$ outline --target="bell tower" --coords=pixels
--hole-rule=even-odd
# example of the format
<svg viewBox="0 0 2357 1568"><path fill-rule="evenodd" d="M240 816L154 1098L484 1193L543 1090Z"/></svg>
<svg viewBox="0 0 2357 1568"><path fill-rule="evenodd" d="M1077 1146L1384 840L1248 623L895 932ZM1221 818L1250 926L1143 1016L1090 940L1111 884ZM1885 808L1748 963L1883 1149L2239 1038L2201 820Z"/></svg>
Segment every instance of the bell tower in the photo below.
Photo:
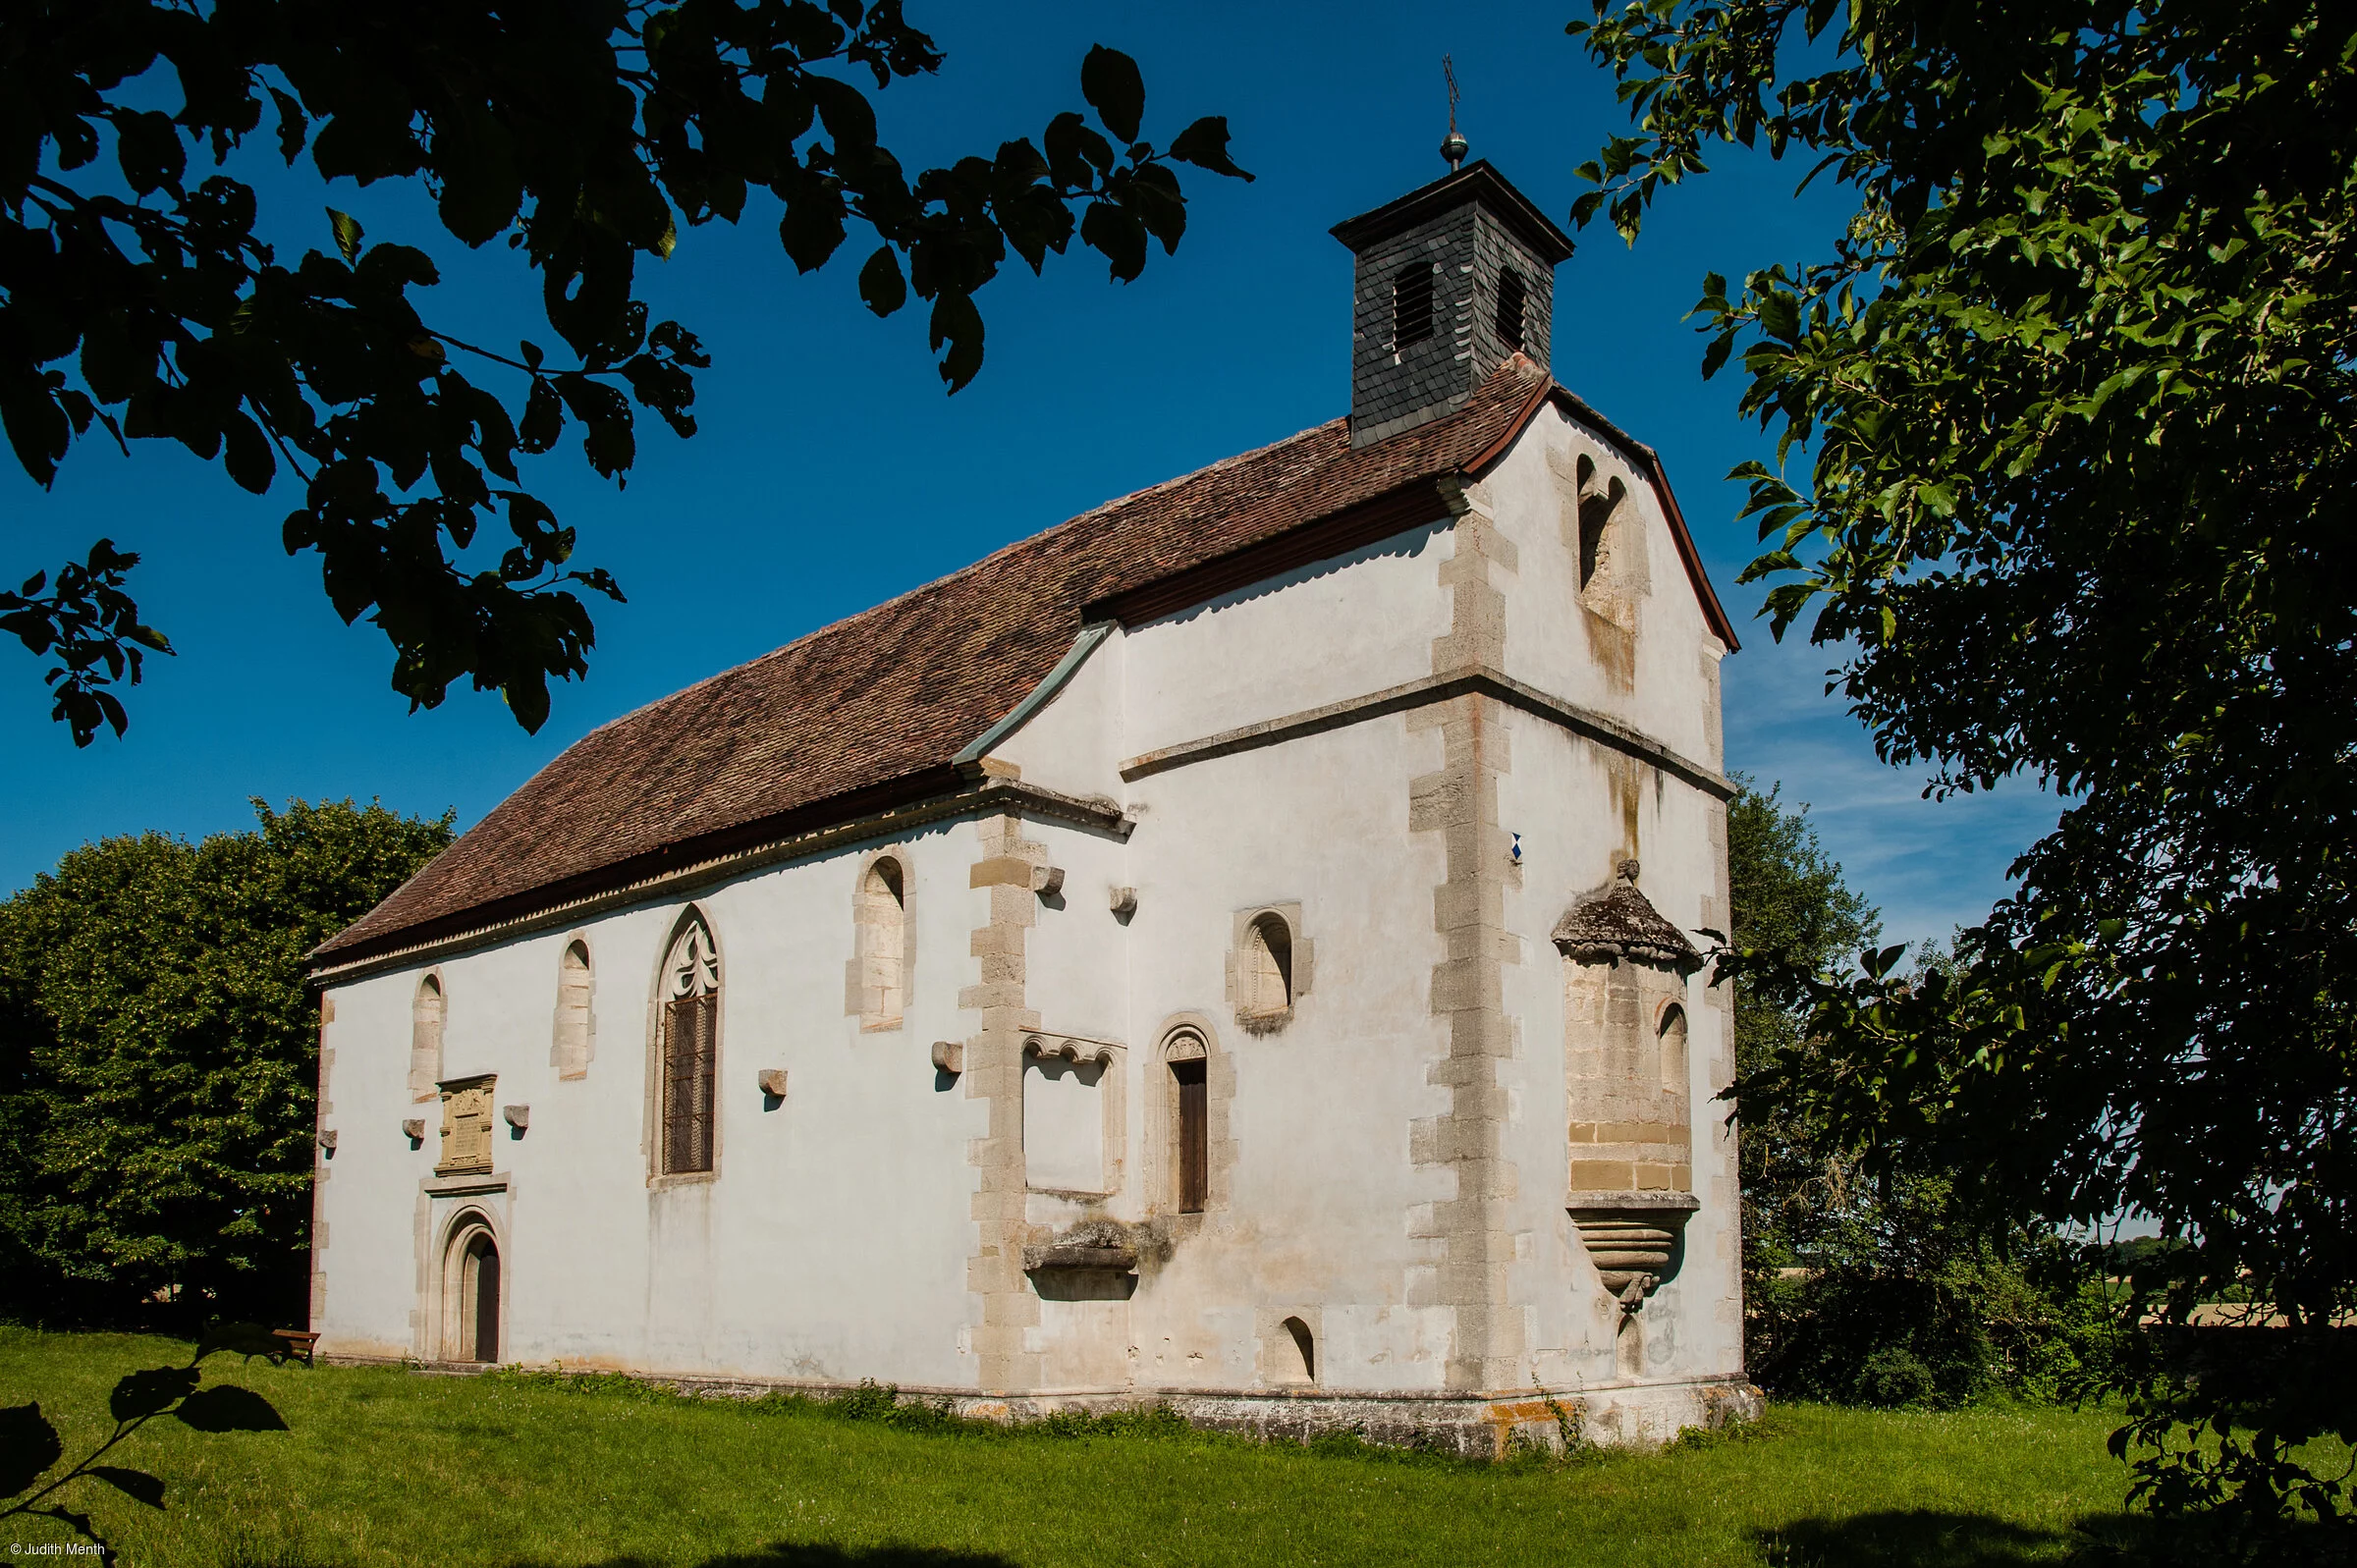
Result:
<svg viewBox="0 0 2357 1568"><path fill-rule="evenodd" d="M1572 254L1572 241L1485 160L1461 167L1467 144L1453 130L1442 150L1453 165L1449 175L1330 231L1355 254L1350 429L1353 446L1364 446L1453 412L1504 360L1519 351L1544 367L1550 363L1553 269Z"/></svg>

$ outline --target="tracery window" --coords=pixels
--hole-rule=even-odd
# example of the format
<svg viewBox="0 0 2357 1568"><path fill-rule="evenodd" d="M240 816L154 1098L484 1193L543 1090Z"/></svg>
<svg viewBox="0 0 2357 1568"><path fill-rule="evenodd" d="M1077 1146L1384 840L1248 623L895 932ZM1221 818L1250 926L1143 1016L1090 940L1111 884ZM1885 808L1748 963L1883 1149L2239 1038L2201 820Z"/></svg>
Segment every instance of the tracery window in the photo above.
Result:
<svg viewBox="0 0 2357 1568"><path fill-rule="evenodd" d="M661 1127L660 1170L667 1175L710 1172L714 1166L714 1124L718 1017L721 978L716 948L701 916L691 918L676 940L662 971Z"/></svg>

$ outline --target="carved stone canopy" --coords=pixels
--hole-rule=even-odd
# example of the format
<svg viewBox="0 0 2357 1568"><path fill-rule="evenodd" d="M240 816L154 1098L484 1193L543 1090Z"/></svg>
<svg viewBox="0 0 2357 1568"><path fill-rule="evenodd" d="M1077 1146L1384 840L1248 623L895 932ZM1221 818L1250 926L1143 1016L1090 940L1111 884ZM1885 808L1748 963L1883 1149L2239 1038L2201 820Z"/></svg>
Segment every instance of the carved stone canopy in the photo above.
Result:
<svg viewBox="0 0 2357 1568"><path fill-rule="evenodd" d="M1551 936L1564 955L1583 962L1607 963L1622 958L1673 968L1683 975L1700 967L1704 959L1682 933L1661 915L1636 886L1638 864L1634 859L1621 861L1617 878L1605 892L1577 903L1563 915Z"/></svg>

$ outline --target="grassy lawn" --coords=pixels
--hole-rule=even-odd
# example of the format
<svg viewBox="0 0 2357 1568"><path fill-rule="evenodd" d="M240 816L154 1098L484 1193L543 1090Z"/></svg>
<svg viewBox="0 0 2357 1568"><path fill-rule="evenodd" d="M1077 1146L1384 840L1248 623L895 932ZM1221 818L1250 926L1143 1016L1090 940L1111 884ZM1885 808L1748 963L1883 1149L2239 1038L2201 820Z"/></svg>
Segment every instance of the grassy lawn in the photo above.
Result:
<svg viewBox="0 0 2357 1568"><path fill-rule="evenodd" d="M212 1357L204 1380L252 1387L279 1408L291 1431L204 1434L159 1420L109 1458L167 1481L162 1513L85 1481L68 1504L89 1511L136 1568L330 1565L813 1565L958 1568L1104 1563L1561 1563L1615 1568L1683 1565L2007 1564L2060 1560L2083 1528L2115 1534L2125 1473L2105 1454L2108 1414L2038 1409L1915 1416L1783 1405L1742 1439L1574 1463L1481 1466L1372 1451L1314 1452L1189 1433L983 1435L911 1432L816 1408L587 1393L513 1379L435 1379L392 1370L280 1367ZM106 1393L125 1372L186 1360L189 1347L169 1339L0 1330L0 1406L37 1398L77 1459L107 1432ZM46 1521L9 1520L0 1537L25 1544L74 1539Z"/></svg>

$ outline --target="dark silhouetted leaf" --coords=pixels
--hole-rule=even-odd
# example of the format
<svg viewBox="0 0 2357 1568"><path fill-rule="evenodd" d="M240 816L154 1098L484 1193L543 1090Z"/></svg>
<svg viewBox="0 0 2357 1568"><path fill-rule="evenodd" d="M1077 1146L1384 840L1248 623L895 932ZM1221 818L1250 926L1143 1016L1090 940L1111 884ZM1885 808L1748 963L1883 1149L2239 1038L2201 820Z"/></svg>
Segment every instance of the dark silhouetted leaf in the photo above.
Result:
<svg viewBox="0 0 2357 1568"><path fill-rule="evenodd" d="M1137 140L1145 100L1145 87L1134 60L1121 52L1101 45L1092 46L1081 67L1081 92L1109 129L1124 143Z"/></svg>
<svg viewBox="0 0 2357 1568"><path fill-rule="evenodd" d="M194 1430L211 1433L286 1431L286 1423L263 1396L238 1385L224 1385L196 1391L187 1396L172 1414Z"/></svg>
<svg viewBox="0 0 2357 1568"><path fill-rule="evenodd" d="M272 86L269 92L279 112L278 136L281 150L287 165L292 166L304 145L307 135L307 119L299 101L281 89Z"/></svg>
<svg viewBox="0 0 2357 1568"><path fill-rule="evenodd" d="M896 254L889 245L879 246L864 265L858 277L859 293L864 302L879 317L888 316L902 307L906 300L906 285Z"/></svg>
<svg viewBox="0 0 2357 1568"><path fill-rule="evenodd" d="M1182 131L1170 146L1170 154L1173 158L1227 176L1250 182L1255 178L1233 161L1228 151L1231 135L1226 116L1209 116L1197 120Z"/></svg>
<svg viewBox="0 0 2357 1568"><path fill-rule="evenodd" d="M14 1496L29 1488L63 1454L57 1431L41 1414L37 1402L0 1409L0 1497Z"/></svg>
<svg viewBox="0 0 2357 1568"><path fill-rule="evenodd" d="M1109 258L1112 278L1124 282L1132 281L1143 272L1147 253L1147 232L1135 214L1113 202L1101 201L1092 204L1083 215L1080 231L1083 242Z"/></svg>
<svg viewBox="0 0 2357 1568"><path fill-rule="evenodd" d="M505 230L517 215L523 193L512 137L503 126L479 106L469 105L439 127L433 140L434 163L443 184L438 211L450 232L470 246L479 245Z"/></svg>
<svg viewBox="0 0 2357 1568"><path fill-rule="evenodd" d="M85 1473L99 1478L134 1499L160 1510L163 1506L165 1485L161 1479L147 1473L111 1466L93 1466Z"/></svg>
<svg viewBox="0 0 2357 1568"><path fill-rule="evenodd" d="M276 460L266 434L250 417L240 411L232 415L224 426L226 468L234 482L249 492L258 495L267 491L275 474Z"/></svg>
<svg viewBox="0 0 2357 1568"><path fill-rule="evenodd" d="M940 363L940 373L953 394L966 385L979 370L983 357L984 322L968 296L946 294L936 299L931 318L931 346L939 351L946 343L949 347Z"/></svg>
<svg viewBox="0 0 2357 1568"><path fill-rule="evenodd" d="M156 111L121 115L116 120L118 159L127 183L142 195L168 186L177 186L185 169L186 151L179 131L168 116Z"/></svg>
<svg viewBox="0 0 2357 1568"><path fill-rule="evenodd" d="M120 1379L110 1394L109 1407L113 1420L123 1423L161 1413L194 1389L201 1376L194 1367L150 1369L130 1374Z"/></svg>
<svg viewBox="0 0 2357 1568"><path fill-rule="evenodd" d="M780 222L780 236L783 246L799 271L807 273L823 265L846 239L845 208L840 193L828 189L804 194L799 192L791 200Z"/></svg>

